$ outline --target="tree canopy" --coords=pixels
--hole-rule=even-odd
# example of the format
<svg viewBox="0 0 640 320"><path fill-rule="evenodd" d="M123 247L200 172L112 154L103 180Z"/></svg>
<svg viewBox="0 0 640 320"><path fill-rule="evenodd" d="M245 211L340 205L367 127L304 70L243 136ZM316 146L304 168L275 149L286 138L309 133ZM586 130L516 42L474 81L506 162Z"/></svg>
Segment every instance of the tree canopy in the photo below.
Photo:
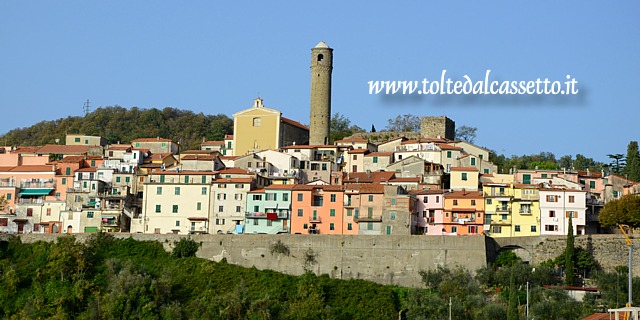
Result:
<svg viewBox="0 0 640 320"><path fill-rule="evenodd" d="M640 227L640 197L636 195L626 195L621 198L612 200L605 204L604 208L599 212L599 220L602 227L614 227L620 224L628 225L633 228L637 228Z"/></svg>
<svg viewBox="0 0 640 320"><path fill-rule="evenodd" d="M352 124L350 120L345 116L339 113L334 113L331 118L330 125L330 133L331 143L349 136L357 132L364 132L364 129L356 125Z"/></svg>
<svg viewBox="0 0 640 320"><path fill-rule="evenodd" d="M464 125L457 128L456 129L455 134L455 138L457 139L466 141L470 143L473 143L476 137L476 134L477 128Z"/></svg>
<svg viewBox="0 0 640 320"><path fill-rule="evenodd" d="M11 130L0 137L9 145L23 145L36 146L55 143L57 138L63 142L67 133L92 135L101 136L107 139L109 143L126 143L138 138L147 137L161 137L170 139L182 145L182 149L194 149L198 148L203 138L209 140L222 140L225 134L233 133L233 120L224 114L208 115L168 107L161 110L155 108L149 109L141 109L134 107L127 109L117 106L99 108L83 117L75 116L49 121L42 121L30 127Z"/></svg>
<svg viewBox="0 0 640 320"><path fill-rule="evenodd" d="M421 123L421 119L419 116L408 114L403 115L399 115L394 118L388 119L388 124L385 128L386 131L395 132L415 132L420 130Z"/></svg>
<svg viewBox="0 0 640 320"><path fill-rule="evenodd" d="M631 141L628 146L626 160L626 164L622 172L629 179L635 181L640 181L640 154L637 141Z"/></svg>

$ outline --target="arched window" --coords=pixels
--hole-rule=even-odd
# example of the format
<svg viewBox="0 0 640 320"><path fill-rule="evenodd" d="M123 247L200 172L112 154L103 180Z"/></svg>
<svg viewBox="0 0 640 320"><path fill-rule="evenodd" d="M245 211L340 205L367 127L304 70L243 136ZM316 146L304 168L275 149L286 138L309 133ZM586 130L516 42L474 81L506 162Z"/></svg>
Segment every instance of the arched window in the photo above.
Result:
<svg viewBox="0 0 640 320"><path fill-rule="evenodd" d="M322 61L324 57L323 54L318 54L317 59L318 62Z"/></svg>

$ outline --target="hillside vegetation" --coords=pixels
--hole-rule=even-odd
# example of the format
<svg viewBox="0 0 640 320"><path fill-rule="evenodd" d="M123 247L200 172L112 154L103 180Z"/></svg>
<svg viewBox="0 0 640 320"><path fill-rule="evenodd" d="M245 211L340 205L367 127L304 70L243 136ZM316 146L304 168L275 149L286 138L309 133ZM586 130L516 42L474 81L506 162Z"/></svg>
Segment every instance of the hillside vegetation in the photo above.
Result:
<svg viewBox="0 0 640 320"><path fill-rule="evenodd" d="M191 111L179 110L174 108L154 109L140 109L136 107L128 109L118 106L99 108L83 117L72 116L51 121L42 121L30 127L14 129L1 136L0 140L8 145L37 146L54 143L58 139L64 145L65 134L81 134L101 136L106 138L111 143L128 143L134 139L146 137L161 137L170 139L181 144L183 150L199 148L203 138L209 140L222 140L225 134L231 134L233 130L233 120L223 114L213 115L196 114Z"/></svg>
<svg viewBox="0 0 640 320"><path fill-rule="evenodd" d="M54 243L40 241L28 244L21 242L19 236L0 243L0 318L7 319L293 319L397 319L400 313L403 319L447 319L450 311L456 319L494 320L499 319L524 319L527 284L530 288L530 313L537 319L578 319L596 311L624 305L626 296L626 272L622 268L616 273L597 272L596 282L600 290L600 299L588 293L583 303L573 301L561 288L544 286L561 284L562 280L556 273L559 263L565 260L563 256L534 267L521 261L511 252L503 252L495 263L479 270L473 276L468 270L439 268L421 272L424 288L415 289L386 286L362 280L342 280L307 273L301 276L292 276L272 271L236 266L223 261L218 263L195 257L199 244L184 238L174 244L173 253L166 252L161 242L117 239L107 234L96 234L82 244L72 236L62 236ZM640 279L634 278L634 300L640 299ZM271 255L285 254L286 250L274 250Z"/></svg>

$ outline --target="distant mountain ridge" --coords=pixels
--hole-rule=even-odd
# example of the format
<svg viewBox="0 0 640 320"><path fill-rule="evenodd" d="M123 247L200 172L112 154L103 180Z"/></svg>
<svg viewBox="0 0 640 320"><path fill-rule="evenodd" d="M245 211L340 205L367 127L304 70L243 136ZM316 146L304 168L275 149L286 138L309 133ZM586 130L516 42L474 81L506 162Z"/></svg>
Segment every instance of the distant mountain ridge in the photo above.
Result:
<svg viewBox="0 0 640 320"><path fill-rule="evenodd" d="M56 139L63 142L66 134L80 134L100 136L104 137L111 143L128 143L137 138L150 137L161 137L170 139L181 144L182 150L193 149L198 149L203 139L210 140L222 140L225 134L231 134L233 130L233 120L224 114L210 115L167 107L161 110L155 108L149 109L142 109L135 107L128 109L117 106L101 107L84 116L71 116L50 121L42 121L35 124L30 127L14 129L0 136L0 142L7 145L38 146L55 143Z"/></svg>

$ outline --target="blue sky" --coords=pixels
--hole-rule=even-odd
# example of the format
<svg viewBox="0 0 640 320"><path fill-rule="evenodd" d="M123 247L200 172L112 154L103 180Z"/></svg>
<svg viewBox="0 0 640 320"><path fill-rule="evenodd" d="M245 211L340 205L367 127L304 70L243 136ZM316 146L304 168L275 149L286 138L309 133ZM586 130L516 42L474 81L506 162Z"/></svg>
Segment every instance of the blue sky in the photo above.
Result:
<svg viewBox="0 0 640 320"><path fill-rule="evenodd" d="M251 106L254 97L261 96L266 106L282 111L285 116L304 123L309 123L310 49L322 39L334 49L332 111L346 115L353 123L370 130L372 123L379 131L387 125L387 120L400 114L447 115L459 125L478 127L476 143L508 156L550 151L559 156L578 153L606 162L608 153L625 153L628 142L639 139L640 76L640 2L623 0L607 7L600 1L564 1L560 3L489 1L478 2L376 1L267 2L161 1L0 1L0 106L2 110L0 135L16 127L27 127L40 121L82 115L82 104L90 98L92 108L116 105L124 107L155 108L172 107L210 114L231 114ZM497 80L563 79L567 73L576 78L580 92L577 96L449 96L441 97L368 95L368 80L417 80L437 78L444 68L451 77L482 77L488 68Z"/></svg>

